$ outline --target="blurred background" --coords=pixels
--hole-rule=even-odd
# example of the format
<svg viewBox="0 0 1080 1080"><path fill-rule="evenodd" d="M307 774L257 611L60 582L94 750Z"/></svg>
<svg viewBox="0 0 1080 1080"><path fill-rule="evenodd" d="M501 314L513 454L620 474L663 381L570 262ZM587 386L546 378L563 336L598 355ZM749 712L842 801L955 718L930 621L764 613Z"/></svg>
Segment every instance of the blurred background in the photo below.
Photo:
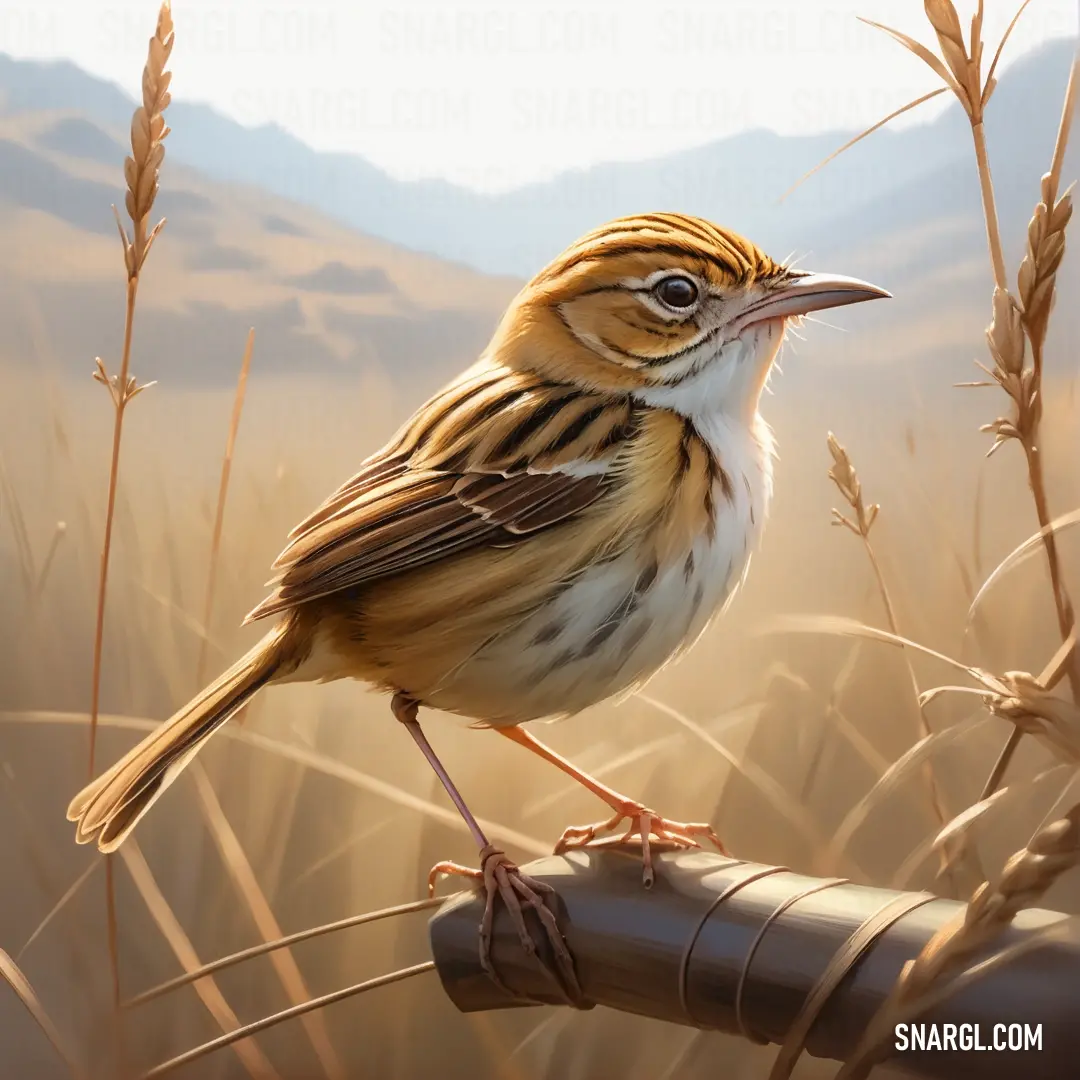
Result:
<svg viewBox="0 0 1080 1080"><path fill-rule="evenodd" d="M945 95L860 144L780 201L801 176L856 132L935 84L913 56L854 19L864 13L928 38L917 2L780 4L403 4L175 4L174 101L156 215L168 217L140 284L131 369L153 387L127 409L107 609L98 762L104 767L197 690L200 646L213 676L259 636L237 624L256 601L287 530L485 345L505 305L527 278L583 231L619 214L668 209L705 216L744 233L776 257L877 282L896 298L808 323L789 339L763 408L781 446L773 517L743 593L691 653L634 697L541 732L580 765L677 819L709 819L738 856L878 884L966 894L978 879L938 879L928 841L940 827L918 769L884 791L875 782L920 736L905 654L884 644L767 631L780 614L839 614L886 626L880 591L859 538L830 527L829 430L849 449L868 500L883 506L871 536L902 634L990 670L1040 670L1060 642L1042 553L995 585L969 624L971 597L995 564L1037 528L1020 453L1010 445L988 462L981 425L1006 411L1000 390L953 388L985 361L992 282L967 118ZM153 2L37 2L0 13L0 829L0 945L20 964L73 1055L91 1063L106 1055L110 993L102 860L75 844L63 810L86 776L93 628L113 415L107 393L90 379L95 355L117 370L123 329L124 271L110 204L122 205L127 131L157 10ZM355 684L272 689L204 754L208 786L185 774L138 830L138 866L115 860L122 994L127 998L190 967L276 935L422 896L430 863L474 858L471 840L384 699ZM765 1076L773 1051L616 1013L525 1009L487 1016L457 1015L431 974L327 1008L316 1025L286 1024L256 1037L257 1055L225 1049L174 1075L410 1078L430 1075L582 1080ZM1007 48L986 126L1011 279L1052 150L1078 27L1072 0L1035 0ZM434 714L426 729L469 802L522 861L546 852L565 826L603 816L589 795L505 741ZM292 950L303 981L286 984L265 956L222 973L215 983L240 1023L428 956L423 914L312 940ZM1067 256L1047 350L1044 453L1053 514L1078 507L1080 267ZM1014 791L976 829L979 863L993 874L1072 783L1041 747L1024 744L1009 775ZM948 817L973 803L1008 732L965 699L939 699L926 712L934 731L973 720L931 760ZM222 1012L188 986L129 1015L130 1056L142 1070L220 1032ZM49 1044L8 990L0 990L0 1077L66 1076ZM208 624L203 612L222 456L248 327L256 335ZM920 689L957 680L947 667L913 656ZM1014 12L993 0L986 34L994 44ZM1045 904L1076 911L1080 892L1066 879ZM1061 543L1067 581L1077 581L1077 543L1067 532ZM1079 175L1075 138L1062 179Z"/></svg>

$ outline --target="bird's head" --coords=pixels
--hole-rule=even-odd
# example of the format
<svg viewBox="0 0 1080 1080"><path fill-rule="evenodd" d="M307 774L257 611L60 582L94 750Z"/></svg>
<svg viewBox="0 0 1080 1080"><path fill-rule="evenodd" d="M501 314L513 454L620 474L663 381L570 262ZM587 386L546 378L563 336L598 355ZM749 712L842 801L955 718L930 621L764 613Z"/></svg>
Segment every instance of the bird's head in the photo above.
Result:
<svg viewBox="0 0 1080 1080"><path fill-rule="evenodd" d="M787 320L815 311L890 295L883 290L852 278L794 270L773 261L752 243L706 220L675 214L650 214L618 219L582 237L542 271L522 291L508 310L493 343L502 361L591 389L624 392L687 412L712 407L752 416L782 341Z"/></svg>

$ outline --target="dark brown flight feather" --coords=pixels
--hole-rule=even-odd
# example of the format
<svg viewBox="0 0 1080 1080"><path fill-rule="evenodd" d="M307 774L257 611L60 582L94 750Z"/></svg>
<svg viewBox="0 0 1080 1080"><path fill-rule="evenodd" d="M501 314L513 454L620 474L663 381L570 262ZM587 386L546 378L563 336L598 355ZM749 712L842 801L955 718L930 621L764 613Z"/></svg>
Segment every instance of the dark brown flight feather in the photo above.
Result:
<svg viewBox="0 0 1080 1080"><path fill-rule="evenodd" d="M328 595L424 566L480 546L508 546L569 519L601 498L618 480L609 470L574 474L565 469L588 462L611 462L635 432L629 400L562 388L539 387L537 377L504 368L499 378L471 376L463 393L450 388L291 533L290 542L275 563L274 591L247 616L250 622ZM556 396L542 411L527 396L545 391ZM519 398L529 407L512 408Z"/></svg>

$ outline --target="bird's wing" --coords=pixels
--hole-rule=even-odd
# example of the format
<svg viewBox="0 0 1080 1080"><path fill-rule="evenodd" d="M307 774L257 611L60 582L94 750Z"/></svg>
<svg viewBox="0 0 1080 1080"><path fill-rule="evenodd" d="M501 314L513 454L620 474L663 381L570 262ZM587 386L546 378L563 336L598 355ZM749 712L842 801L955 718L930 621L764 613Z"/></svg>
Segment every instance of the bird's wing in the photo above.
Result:
<svg viewBox="0 0 1080 1080"><path fill-rule="evenodd" d="M395 438L291 532L289 544L275 562L274 592L247 616L250 622L311 600L429 564L476 547L512 545L573 516L600 498L613 482L611 463L634 433L634 408L628 400L590 393L498 367L481 366L471 370L421 408Z"/></svg>

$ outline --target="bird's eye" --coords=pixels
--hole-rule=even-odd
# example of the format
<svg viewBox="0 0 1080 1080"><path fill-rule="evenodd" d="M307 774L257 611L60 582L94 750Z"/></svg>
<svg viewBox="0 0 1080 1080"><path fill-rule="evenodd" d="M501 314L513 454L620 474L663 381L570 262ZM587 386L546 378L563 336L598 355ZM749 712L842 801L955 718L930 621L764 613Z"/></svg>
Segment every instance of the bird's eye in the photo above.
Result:
<svg viewBox="0 0 1080 1080"><path fill-rule="evenodd" d="M657 284L654 291L658 298L669 307L677 309L686 309L694 305L698 297L698 289L694 282L685 277L677 276L666 278Z"/></svg>

